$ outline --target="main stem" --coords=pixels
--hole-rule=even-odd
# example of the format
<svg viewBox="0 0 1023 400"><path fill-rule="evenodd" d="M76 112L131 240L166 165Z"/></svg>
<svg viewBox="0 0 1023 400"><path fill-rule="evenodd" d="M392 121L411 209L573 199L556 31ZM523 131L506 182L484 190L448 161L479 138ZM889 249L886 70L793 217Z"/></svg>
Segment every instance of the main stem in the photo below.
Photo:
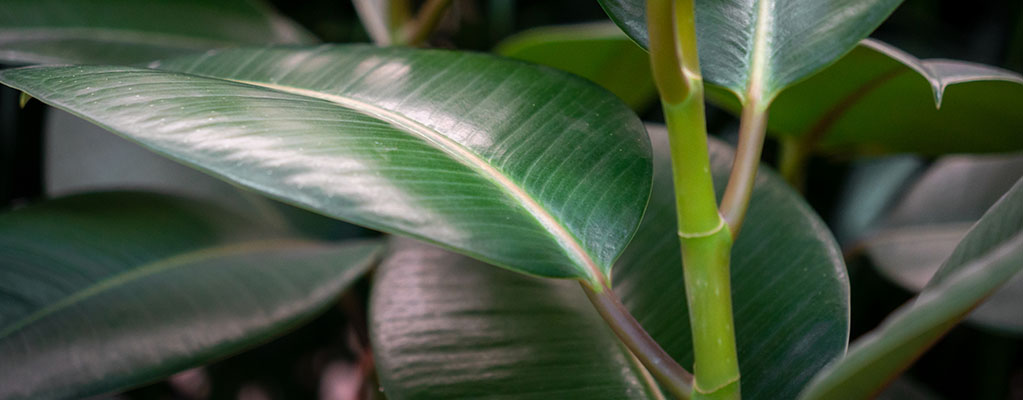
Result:
<svg viewBox="0 0 1023 400"><path fill-rule="evenodd" d="M669 135L679 232L694 352L694 386L692 395L693 399L740 399L739 372L732 314L729 266L733 234L718 210L710 167L705 118L703 82L700 73L695 30L693 0L647 0L647 10L651 60L655 79L660 93Z"/></svg>

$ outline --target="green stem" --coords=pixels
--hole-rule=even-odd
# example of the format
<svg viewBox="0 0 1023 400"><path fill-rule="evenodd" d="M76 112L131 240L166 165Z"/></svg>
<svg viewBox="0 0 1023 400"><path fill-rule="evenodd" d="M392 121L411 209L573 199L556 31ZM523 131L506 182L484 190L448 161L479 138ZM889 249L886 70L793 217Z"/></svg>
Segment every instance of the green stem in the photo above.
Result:
<svg viewBox="0 0 1023 400"><path fill-rule="evenodd" d="M692 391L693 376L681 366L656 343L628 311L610 288L603 288L599 291L594 290L587 283L581 282L583 288L591 302L622 342L664 387L675 396L680 399L689 399Z"/></svg>
<svg viewBox="0 0 1023 400"><path fill-rule="evenodd" d="M694 351L694 399L739 399L740 379L732 313L729 265L732 242L732 235L726 227L708 236L681 238L686 289Z"/></svg>
<svg viewBox="0 0 1023 400"><path fill-rule="evenodd" d="M676 197L679 231L694 352L694 399L740 399L739 370L735 343L731 299L729 265L733 234L718 210L711 173L704 110L704 93L697 52L693 0L647 0L647 9L651 62L663 105L668 132Z"/></svg>
<svg viewBox="0 0 1023 400"><path fill-rule="evenodd" d="M805 169L809 150L804 144L805 142L797 138L786 138L781 141L779 163L779 171L782 176L787 182L801 193L805 190Z"/></svg>
<svg viewBox="0 0 1023 400"><path fill-rule="evenodd" d="M767 118L767 112L766 107L761 107L755 99L751 99L743 108L740 121L739 138L735 157L725 192L721 204L721 212L732 233L733 237L737 237L746 213L754 185L765 137Z"/></svg>
<svg viewBox="0 0 1023 400"><path fill-rule="evenodd" d="M414 46L418 46L425 42L429 35L435 28L441 19L451 2L451 0L428 0L419 10L414 20L406 25L399 36L400 44Z"/></svg>

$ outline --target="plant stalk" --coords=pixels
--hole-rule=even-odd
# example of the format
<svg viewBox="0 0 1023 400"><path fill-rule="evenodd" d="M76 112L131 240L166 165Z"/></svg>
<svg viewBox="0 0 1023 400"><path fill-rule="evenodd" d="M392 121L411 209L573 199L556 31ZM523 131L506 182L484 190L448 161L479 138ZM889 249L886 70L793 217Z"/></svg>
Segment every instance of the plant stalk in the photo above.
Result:
<svg viewBox="0 0 1023 400"><path fill-rule="evenodd" d="M740 399L739 372L732 313L729 266L732 243L732 231L718 210L711 172L705 119L703 82L700 73L694 18L695 13L693 0L647 0L647 10L651 60L655 79L660 93L668 130L677 208L678 224L690 321L692 327L694 356L694 382L692 395L694 399Z"/></svg>
<svg viewBox="0 0 1023 400"><path fill-rule="evenodd" d="M806 145L806 142L800 139L786 138L781 141L779 161L779 172L786 181L800 193L804 193L806 176L805 173L806 165L809 154L809 150Z"/></svg>
<svg viewBox="0 0 1023 400"><path fill-rule="evenodd" d="M425 42L428 37L438 24L452 1L453 0L429 0L423 5L422 5L415 18L405 26L399 36L399 44L414 46L418 46Z"/></svg>
<svg viewBox="0 0 1023 400"><path fill-rule="evenodd" d="M754 185L765 137L767 121L767 108L762 106L755 99L751 99L743 107L740 121L739 138L735 157L725 192L721 204L721 212L731 231L734 239L740 231L749 203Z"/></svg>
<svg viewBox="0 0 1023 400"><path fill-rule="evenodd" d="M623 343L661 384L678 399L689 399L692 391L693 376L681 366L656 343L628 311L610 288L603 288L599 292L590 287L586 282L580 282L590 300L603 318Z"/></svg>

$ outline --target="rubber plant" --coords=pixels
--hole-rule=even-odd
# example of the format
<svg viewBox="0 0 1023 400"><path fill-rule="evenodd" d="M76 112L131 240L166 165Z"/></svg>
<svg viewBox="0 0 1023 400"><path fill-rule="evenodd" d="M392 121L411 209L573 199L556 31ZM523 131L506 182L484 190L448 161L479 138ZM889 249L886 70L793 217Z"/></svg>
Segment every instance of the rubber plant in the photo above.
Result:
<svg viewBox="0 0 1023 400"><path fill-rule="evenodd" d="M605 64L563 63L557 65L599 82L610 77L602 68L634 68L637 85L607 85L630 102L571 73L490 54L422 48L451 1L428 0L415 14L407 1L354 1L355 7L375 45L314 44L312 36L258 2L154 1L160 18L124 20L139 3L108 0L74 3L13 0L0 15L0 55L6 63L55 63L0 70L0 83L23 92L22 103L35 99L91 122L173 160L287 204L393 235L385 246L377 241L323 242L240 213L173 196L133 192L94 193L43 201L0 216L0 399L82 397L124 390L228 355L281 334L324 309L357 278L375 267L369 311L372 351L382 392L391 398L674 398L687 399L865 398L877 393L934 342L1023 267L1023 181L1019 181L980 217L918 296L866 337L849 345L849 284L840 248L828 228L783 177L758 165L767 132L783 138L783 176L798 186L807 155L814 151L999 151L1023 147L1019 141L969 143L954 122L945 131L928 117L898 115L891 134L857 133L857 120L892 121L891 105L866 101L887 90L928 103L920 110L944 121L990 121L992 139L1018 128L1023 79L1005 71L966 63L921 61L867 37L902 0L599 0L610 17L647 55L606 28L570 46L578 52L603 52ZM708 99L741 116L737 148L708 136L704 109ZM540 34L499 48L501 54L543 62L567 40ZM667 126L644 124L628 106L641 107L653 79ZM939 143L891 135L937 129L950 138ZM981 107L984 93L997 93L999 108ZM635 63L606 57L623 48ZM292 43L287 46L245 47L262 43ZM220 22L239 29L208 29Z"/></svg>

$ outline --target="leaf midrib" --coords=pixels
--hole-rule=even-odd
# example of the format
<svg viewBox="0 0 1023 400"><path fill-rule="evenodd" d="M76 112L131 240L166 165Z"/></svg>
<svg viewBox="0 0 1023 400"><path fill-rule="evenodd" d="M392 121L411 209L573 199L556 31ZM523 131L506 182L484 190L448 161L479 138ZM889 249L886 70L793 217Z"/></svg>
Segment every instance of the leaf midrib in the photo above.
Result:
<svg viewBox="0 0 1023 400"><path fill-rule="evenodd" d="M311 248L317 247L312 243L295 240L264 240L220 247L214 247L197 250L147 263L120 273L102 279L22 318L0 331L0 341L5 338L33 323L82 301L107 291L127 284L177 267L187 266L199 261L251 252L286 248L299 246Z"/></svg>
<svg viewBox="0 0 1023 400"><path fill-rule="evenodd" d="M571 232L566 228L523 188L495 167L462 145L430 127L400 113L349 97L290 86L263 82L222 78L217 78L228 81L330 102L389 123L404 131L417 135L470 168L478 172L519 202L556 241L569 257L574 260L587 276L587 281L597 289L609 286L600 268Z"/></svg>

